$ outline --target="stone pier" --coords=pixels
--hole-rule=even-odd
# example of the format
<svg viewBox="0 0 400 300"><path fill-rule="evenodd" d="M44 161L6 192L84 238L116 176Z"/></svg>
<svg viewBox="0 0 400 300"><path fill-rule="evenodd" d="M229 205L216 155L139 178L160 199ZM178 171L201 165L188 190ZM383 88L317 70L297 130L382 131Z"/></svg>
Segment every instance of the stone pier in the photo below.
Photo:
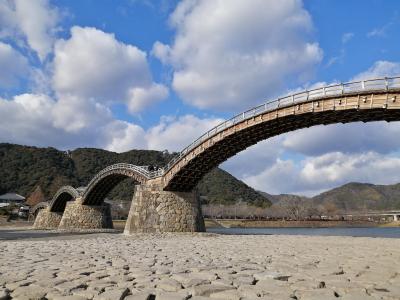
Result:
<svg viewBox="0 0 400 300"><path fill-rule="evenodd" d="M39 211L34 223L33 228L36 229L54 229L58 228L59 225L62 217L62 213L56 212L51 212L49 207L42 209Z"/></svg>
<svg viewBox="0 0 400 300"><path fill-rule="evenodd" d="M154 232L194 232L205 231L204 219L201 212L201 208L198 194L195 192L176 192L162 191L157 184L153 185L150 184L136 185L135 190L128 218L125 227L124 234L128 235L133 233Z"/></svg>
<svg viewBox="0 0 400 300"><path fill-rule="evenodd" d="M110 205L106 203L98 206L86 205L82 205L82 198L78 198L74 201L67 202L66 207L61 219L58 229L64 230L95 229L113 228Z"/></svg>

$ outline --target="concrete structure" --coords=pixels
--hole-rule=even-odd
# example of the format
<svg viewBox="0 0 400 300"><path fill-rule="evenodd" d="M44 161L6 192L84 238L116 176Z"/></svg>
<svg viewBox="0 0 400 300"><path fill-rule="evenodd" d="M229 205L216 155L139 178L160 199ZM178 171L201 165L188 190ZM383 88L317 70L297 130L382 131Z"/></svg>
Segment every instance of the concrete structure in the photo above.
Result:
<svg viewBox="0 0 400 300"><path fill-rule="evenodd" d="M265 103L240 114L211 129L183 150L163 169L151 173L148 168L125 164L115 164L101 171L95 176L81 196L80 201L68 203L64 215L68 213L68 218L63 216L60 224L65 228L86 227L85 222L89 222L89 228L94 221L89 215L92 213L100 218L108 218L100 213L103 209L91 210L87 207L101 207L108 192L127 176L133 178L135 183L141 185L137 190L133 200L125 230L127 234L135 232L192 231L204 231L204 222L202 218L199 203L194 188L204 175L224 161L258 142L283 133L312 126L339 123L381 121L400 121L400 77L354 82L329 86L299 93ZM70 192L63 200L53 200L58 203L65 203L74 198ZM106 222L98 222L96 226L108 226ZM53 204L58 209L64 209L62 204ZM79 218L80 213L88 217ZM78 217L80 221L73 221Z"/></svg>
<svg viewBox="0 0 400 300"><path fill-rule="evenodd" d="M395 222L400 221L400 211L374 211L372 212L348 214L346 214L342 215L343 218L347 220L352 220L359 219L363 218L363 219L367 218L368 219L378 220L384 218L384 219L388 219Z"/></svg>

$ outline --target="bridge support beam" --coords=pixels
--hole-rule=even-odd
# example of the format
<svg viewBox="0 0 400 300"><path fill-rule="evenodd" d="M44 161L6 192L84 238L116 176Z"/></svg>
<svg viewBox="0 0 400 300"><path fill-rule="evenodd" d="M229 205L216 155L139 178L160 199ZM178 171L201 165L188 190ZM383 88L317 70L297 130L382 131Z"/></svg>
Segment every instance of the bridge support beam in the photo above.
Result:
<svg viewBox="0 0 400 300"><path fill-rule="evenodd" d="M127 235L135 233L152 232L198 232L205 231L204 219L201 212L201 208L198 194L194 192L185 193L181 192L174 192L162 191L160 186L149 184L136 186L128 218L126 224L124 232Z"/></svg>
<svg viewBox="0 0 400 300"><path fill-rule="evenodd" d="M78 198L74 201L67 202L66 207L61 219L58 229L65 230L95 229L102 229L113 228L110 205L106 203L98 206L84 205L82 203L82 198Z"/></svg>
<svg viewBox="0 0 400 300"><path fill-rule="evenodd" d="M41 209L35 219L33 226L34 229L54 229L58 228L60 222L62 217L62 213L56 212L51 212L49 207L46 208L42 209Z"/></svg>

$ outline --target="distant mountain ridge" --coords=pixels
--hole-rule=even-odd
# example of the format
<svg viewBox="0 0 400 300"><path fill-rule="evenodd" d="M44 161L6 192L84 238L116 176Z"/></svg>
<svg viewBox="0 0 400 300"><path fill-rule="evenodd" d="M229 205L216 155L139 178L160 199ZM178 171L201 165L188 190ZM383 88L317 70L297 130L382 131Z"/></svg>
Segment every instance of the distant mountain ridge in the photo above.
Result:
<svg viewBox="0 0 400 300"><path fill-rule="evenodd" d="M322 205L334 207L338 210L343 211L383 210L400 209L400 183L391 185L377 185L366 183L360 183L352 182L327 191L313 197L307 197L303 196L282 194L280 195L272 195L267 193L261 192L260 193L267 198L275 205L279 204L279 202L292 199L296 199L312 201L315 206Z"/></svg>
<svg viewBox="0 0 400 300"><path fill-rule="evenodd" d="M147 150L133 150L122 153L117 153L99 149L89 148L81 148L71 151L62 151L52 148L42 148L0 143L0 194L11 191L19 193L28 197L39 185L46 199L50 199L60 186L71 185L75 187L86 186L95 174L107 166L115 163L124 162L139 165L150 165L162 167L168 163L174 155L166 152ZM223 170L216 168L204 177L197 187L203 199L209 203L216 203L227 204L241 201L260 206L267 206L271 204L269 200L253 189ZM129 180L125 180L108 195L109 199L131 200L135 186Z"/></svg>

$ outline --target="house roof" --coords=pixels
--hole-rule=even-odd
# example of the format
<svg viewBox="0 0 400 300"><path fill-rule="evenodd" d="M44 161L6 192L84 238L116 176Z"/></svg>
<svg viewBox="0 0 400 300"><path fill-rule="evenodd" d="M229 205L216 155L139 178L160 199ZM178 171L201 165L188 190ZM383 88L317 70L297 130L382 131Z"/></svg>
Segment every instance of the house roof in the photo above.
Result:
<svg viewBox="0 0 400 300"><path fill-rule="evenodd" d="M25 197L22 196L18 194L14 193L5 193L7 194L0 195L0 200L8 200L17 201L21 201L25 200Z"/></svg>

